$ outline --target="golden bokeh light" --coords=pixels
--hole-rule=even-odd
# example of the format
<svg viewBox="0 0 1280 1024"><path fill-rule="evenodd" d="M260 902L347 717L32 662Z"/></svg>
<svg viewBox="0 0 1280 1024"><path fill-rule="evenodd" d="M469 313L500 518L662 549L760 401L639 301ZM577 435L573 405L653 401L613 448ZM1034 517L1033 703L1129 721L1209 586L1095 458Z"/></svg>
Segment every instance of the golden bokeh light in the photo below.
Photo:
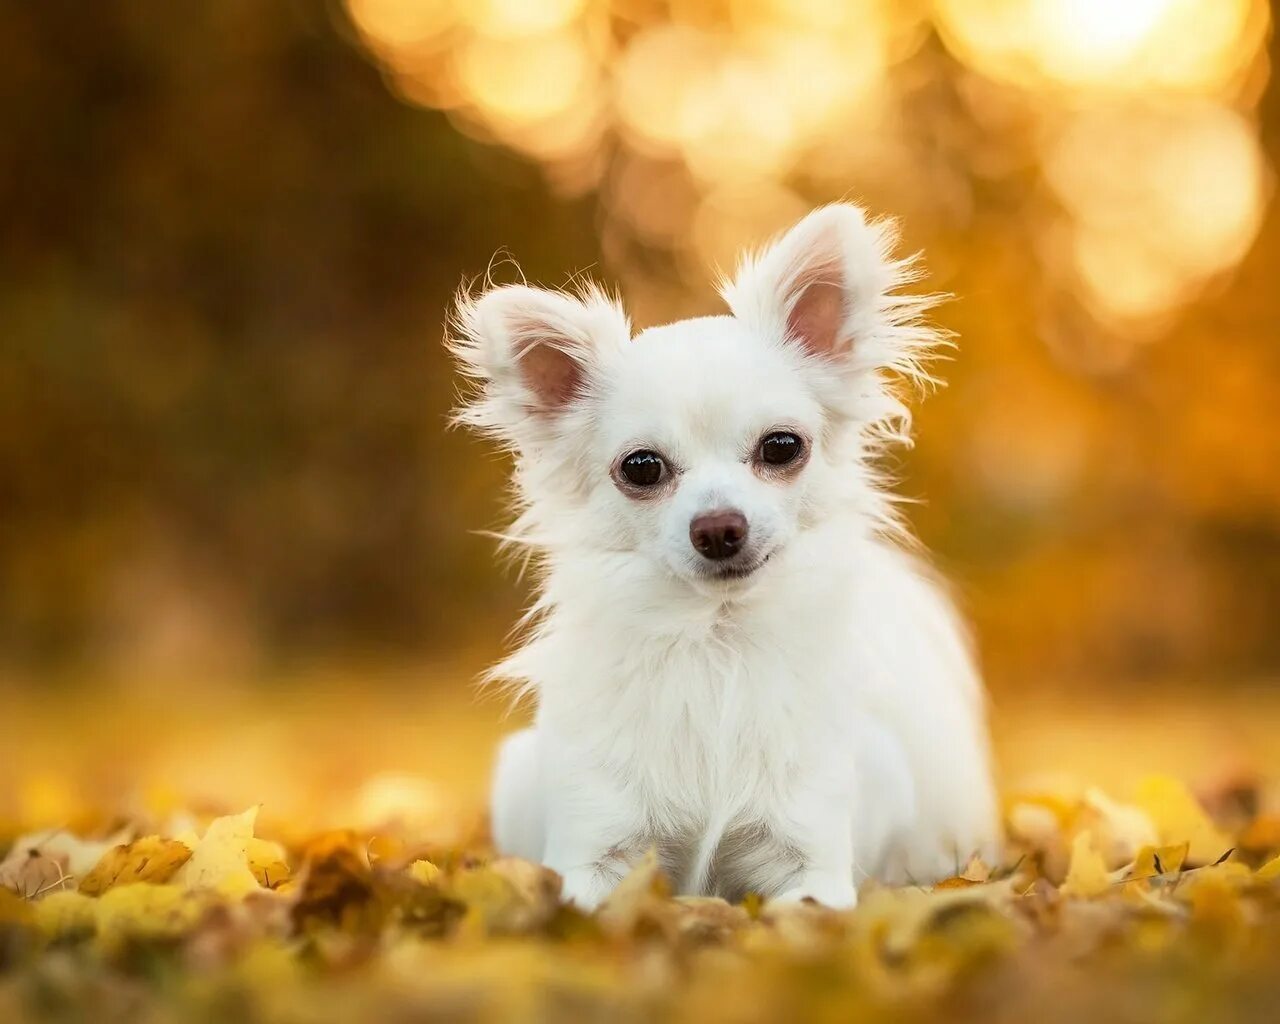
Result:
<svg viewBox="0 0 1280 1024"><path fill-rule="evenodd" d="M615 85L620 126L637 148L659 153L675 153L688 143L696 116L695 95L700 86L713 79L718 58L716 42L710 35L691 27L672 25L651 28L638 34L620 57L615 70Z"/></svg>
<svg viewBox="0 0 1280 1024"><path fill-rule="evenodd" d="M585 97L594 75L593 61L580 40L570 33L558 31L537 36L514 38L498 38L482 35L472 36L457 52L455 71L461 90L495 122L509 121L521 124L545 121L566 110L580 97Z"/></svg>
<svg viewBox="0 0 1280 1024"><path fill-rule="evenodd" d="M1085 302L1099 315L1122 326L1152 318L1190 299L1208 278L1237 264L1256 236L1267 191L1267 177L1252 124L1235 110L1201 101L1174 108L1101 110L1075 117L1048 148L1044 162L1047 180L1071 219L1072 263L1083 285Z"/></svg>
<svg viewBox="0 0 1280 1024"><path fill-rule="evenodd" d="M364 36L382 53L393 55L397 52L429 41L452 25L458 13L456 5L449 0L347 0L347 7L354 23Z"/></svg>
<svg viewBox="0 0 1280 1024"><path fill-rule="evenodd" d="M460 128L477 138L510 147L543 164L553 184L570 191L597 190L613 272L639 291L643 274L620 239L716 261L816 200L860 193L870 182L931 197L932 211L964 211L967 188L902 128L912 103L939 101L917 56L933 28L949 54L972 74L964 95L978 118L998 117L1003 135L964 143L998 174L1035 160L1057 211L1042 224L1047 278L1073 294L1103 327L1149 337L1214 277L1238 264L1255 237L1270 189L1251 111L1270 18L1263 0L936 0L932 5L871 0L680 0L661 12L609 0L347 0L350 16L402 98L448 111ZM727 196L745 209L728 211Z"/></svg>
<svg viewBox="0 0 1280 1024"><path fill-rule="evenodd" d="M460 9L460 13L476 30L487 34L516 37L550 32L572 23L582 11L586 0L475 0Z"/></svg>
<svg viewBox="0 0 1280 1024"><path fill-rule="evenodd" d="M692 246L700 267L710 267L724 273L732 272L744 239L763 240L783 229L808 211L806 203L800 196L780 185L756 182L751 184L722 186L707 194L698 207L694 220Z"/></svg>
<svg viewBox="0 0 1280 1024"><path fill-rule="evenodd" d="M936 0L937 24L949 46L966 62L988 75L1020 85L1134 94L1154 88L1216 94L1231 90L1241 79L1266 32L1268 16L1265 0L1080 0Z"/></svg>

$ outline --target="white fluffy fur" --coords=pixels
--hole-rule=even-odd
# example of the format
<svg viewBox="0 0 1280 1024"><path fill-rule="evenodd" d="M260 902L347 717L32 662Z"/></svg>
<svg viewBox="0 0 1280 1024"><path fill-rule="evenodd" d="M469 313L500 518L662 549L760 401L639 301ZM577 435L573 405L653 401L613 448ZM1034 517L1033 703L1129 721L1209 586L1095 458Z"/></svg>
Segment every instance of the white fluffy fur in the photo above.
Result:
<svg viewBox="0 0 1280 1024"><path fill-rule="evenodd" d="M594 288L573 296L516 285L461 299L451 346L476 388L459 416L513 451L519 515L507 539L532 553L541 569L540 591L523 644L493 672L536 700L536 725L507 739L499 754L493 790L493 836L500 851L543 862L563 875L567 896L587 907L597 905L636 858L656 846L679 892L802 898L848 907L864 879L925 882L954 872L973 852L992 857L997 836L982 692L962 627L943 592L913 554L873 463L884 443L905 440L910 420L892 381L924 378L919 361L940 339L920 317L931 300L893 294L914 275L908 262L891 259L892 233L847 204L817 209L763 253L748 259L722 291L732 313L652 328L634 337L619 305ZM744 579L716 580L688 540L691 517L721 507L741 510L749 524L749 559L766 562ZM832 352L814 352L788 330L789 316L814 281L840 285L842 317ZM657 450L673 469L670 481L657 497L638 500L616 485L610 470L637 448ZM809 462L784 480L758 472L750 459L763 434L784 427L810 439ZM575 385L560 402L538 392L522 361L538 347Z"/></svg>

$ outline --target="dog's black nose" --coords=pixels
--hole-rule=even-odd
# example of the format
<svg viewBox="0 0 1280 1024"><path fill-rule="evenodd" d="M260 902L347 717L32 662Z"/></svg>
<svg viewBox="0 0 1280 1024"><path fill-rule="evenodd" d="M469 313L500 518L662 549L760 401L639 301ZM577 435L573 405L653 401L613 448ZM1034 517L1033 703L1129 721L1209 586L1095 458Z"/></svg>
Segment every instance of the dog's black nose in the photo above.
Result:
<svg viewBox="0 0 1280 1024"><path fill-rule="evenodd" d="M690 537L693 547L703 556L712 560L722 560L733 556L741 549L748 535L748 524L746 518L737 510L721 510L695 517L690 523Z"/></svg>

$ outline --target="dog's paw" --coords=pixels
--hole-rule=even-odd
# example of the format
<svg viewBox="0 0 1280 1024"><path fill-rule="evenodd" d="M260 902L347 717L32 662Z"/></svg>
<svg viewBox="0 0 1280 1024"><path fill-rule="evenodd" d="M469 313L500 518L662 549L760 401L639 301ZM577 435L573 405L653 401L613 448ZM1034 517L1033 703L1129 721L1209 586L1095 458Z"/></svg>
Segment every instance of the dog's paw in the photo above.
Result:
<svg viewBox="0 0 1280 1024"><path fill-rule="evenodd" d="M972 858L978 858L990 867L999 866L1003 858L1000 843L989 837L956 839L951 833L924 838L916 838L896 851L877 875L878 880L891 886L908 885L930 885L961 873Z"/></svg>
<svg viewBox="0 0 1280 1024"><path fill-rule="evenodd" d="M773 900L779 903L797 903L809 900L835 910L851 909L857 905L857 891L850 878L824 874L806 874L799 879L795 885L785 890Z"/></svg>
<svg viewBox="0 0 1280 1024"><path fill-rule="evenodd" d="M589 914L597 909L611 893L616 884L618 878L595 869L578 869L567 871L562 877L561 900Z"/></svg>

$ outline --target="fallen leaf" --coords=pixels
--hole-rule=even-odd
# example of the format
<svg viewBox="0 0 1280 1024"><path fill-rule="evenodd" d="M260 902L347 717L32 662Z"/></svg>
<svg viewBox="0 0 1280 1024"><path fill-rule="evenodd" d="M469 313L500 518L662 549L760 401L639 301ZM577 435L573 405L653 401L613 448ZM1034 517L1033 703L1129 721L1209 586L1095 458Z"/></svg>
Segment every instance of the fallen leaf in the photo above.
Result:
<svg viewBox="0 0 1280 1024"><path fill-rule="evenodd" d="M211 889L229 897L240 897L257 890L260 886L249 866L248 851L258 810L256 806L240 814L216 818L211 822L202 838L194 844L190 857L176 878L188 889Z"/></svg>
<svg viewBox="0 0 1280 1024"><path fill-rule="evenodd" d="M36 898L44 893L74 886L74 880L88 873L107 851L125 839L123 834L104 840L84 840L60 828L24 835L15 840L8 855L0 865L0 887L18 892L26 898Z"/></svg>
<svg viewBox="0 0 1280 1024"><path fill-rule="evenodd" d="M26 900L36 899L48 893L73 886L73 878L65 869L65 861L49 856L36 848L16 848L0 867L0 887Z"/></svg>
<svg viewBox="0 0 1280 1024"><path fill-rule="evenodd" d="M1142 848L1156 845L1160 840L1158 831L1149 814L1144 809L1114 800L1097 788L1091 788L1085 792L1084 802L1089 814L1085 825L1092 833L1096 847L1109 867L1116 867L1133 861Z"/></svg>
<svg viewBox="0 0 1280 1024"><path fill-rule="evenodd" d="M983 884L982 882L965 877L961 876L955 876L940 880L932 887L936 891L943 891L957 889L963 889Z"/></svg>
<svg viewBox="0 0 1280 1024"><path fill-rule="evenodd" d="M97 901L77 891L64 890L52 893L34 905L36 922L44 935L52 940L76 939L92 935L96 929L97 913Z"/></svg>
<svg viewBox="0 0 1280 1024"><path fill-rule="evenodd" d="M1186 860L1189 844L1185 842L1177 845L1160 847L1145 846L1139 851L1129 872L1128 877L1135 880L1170 874L1178 874Z"/></svg>
<svg viewBox="0 0 1280 1024"><path fill-rule="evenodd" d="M440 869L435 864L428 860L417 860L410 865L409 873L412 878L425 885L433 885L437 883L441 875Z"/></svg>
<svg viewBox="0 0 1280 1024"><path fill-rule="evenodd" d="M659 864L656 849L650 848L623 878L597 910L597 917L602 927L615 932L629 931L644 917L660 911L661 904L670 894L670 885Z"/></svg>
<svg viewBox="0 0 1280 1024"><path fill-rule="evenodd" d="M1211 864L1221 856L1233 843L1216 827L1187 788L1176 780L1161 776L1146 778L1139 786L1136 795L1136 802L1149 815L1158 835L1157 845L1177 845L1185 842L1189 844L1187 858L1188 864Z"/></svg>
<svg viewBox="0 0 1280 1024"><path fill-rule="evenodd" d="M1097 897L1109 891L1111 882L1105 861L1095 845L1092 833L1086 830L1078 834L1073 841L1070 862L1066 878L1060 888L1061 894L1085 897Z"/></svg>
<svg viewBox="0 0 1280 1024"><path fill-rule="evenodd" d="M959 873L959 877L975 883L985 883L991 879L992 872L990 867L979 856L975 855L969 859L963 870Z"/></svg>
<svg viewBox="0 0 1280 1024"><path fill-rule="evenodd" d="M191 930L200 918L216 901L211 890L194 891L186 886L174 884L129 884L115 887L96 900L97 940L107 949L115 949L131 939L153 939L179 936Z"/></svg>
<svg viewBox="0 0 1280 1024"><path fill-rule="evenodd" d="M301 930L315 925L332 926L348 932L365 932L381 926L385 910L378 901L365 843L351 831L343 830L324 834L308 842L302 850L302 889L294 910L294 919Z"/></svg>
<svg viewBox="0 0 1280 1024"><path fill-rule="evenodd" d="M260 838L250 837L246 845L246 853L249 868L260 887L267 889L275 889L290 878L290 870L285 849L281 844Z"/></svg>
<svg viewBox="0 0 1280 1024"><path fill-rule="evenodd" d="M138 882L161 883L169 881L192 856L192 851L184 844L176 840L163 839L158 836L147 836L130 843L116 846L109 850L96 865L80 882L79 891L89 896L98 896L114 886Z"/></svg>
<svg viewBox="0 0 1280 1024"><path fill-rule="evenodd" d="M1280 878L1280 855L1278 855L1266 863L1259 868L1256 873L1256 877L1261 881L1270 882Z"/></svg>

